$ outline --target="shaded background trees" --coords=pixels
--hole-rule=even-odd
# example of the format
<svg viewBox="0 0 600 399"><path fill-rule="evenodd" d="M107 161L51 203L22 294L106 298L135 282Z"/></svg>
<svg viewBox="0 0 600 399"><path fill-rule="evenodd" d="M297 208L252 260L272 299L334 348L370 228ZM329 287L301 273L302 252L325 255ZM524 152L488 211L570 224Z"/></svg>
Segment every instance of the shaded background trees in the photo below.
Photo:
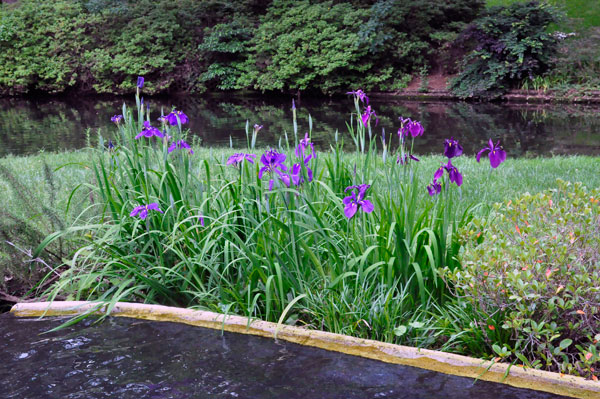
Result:
<svg viewBox="0 0 600 399"><path fill-rule="evenodd" d="M566 43L585 38L590 34L559 36L549 33L569 26L556 24L559 14L552 4L563 2L568 5L577 0L554 0L540 3L505 0L380 0L358 1L316 0L203 0L58 0L54 1L21 0L0 6L0 95L10 95L37 92L58 93L72 90L121 94L133 92L137 75L146 76L148 94L179 91L198 92L209 90L312 91L328 94L343 92L358 85L367 90L392 91L404 88L414 75L428 71L460 75L453 88L462 97L493 97L528 80L554 73L564 82L587 82L588 71L596 71L600 62L594 52L573 54L574 45L560 46L569 52L557 53L557 43L564 39ZM595 29L593 18L600 10L586 10L585 23L577 23L577 29ZM578 60L578 68L564 69L565 58Z"/></svg>

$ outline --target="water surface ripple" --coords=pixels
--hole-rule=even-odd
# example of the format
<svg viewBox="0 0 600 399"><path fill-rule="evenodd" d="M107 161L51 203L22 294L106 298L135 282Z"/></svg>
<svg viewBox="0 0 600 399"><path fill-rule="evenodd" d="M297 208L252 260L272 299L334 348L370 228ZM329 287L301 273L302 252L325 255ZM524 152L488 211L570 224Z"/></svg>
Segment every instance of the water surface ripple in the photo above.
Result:
<svg viewBox="0 0 600 399"><path fill-rule="evenodd" d="M555 399L559 396L480 381L474 384L473 380L410 367L388 364L377 361L259 337L228 333L180 324L111 317L99 325L86 320L77 325L53 333L39 334L60 324L60 318L44 319L18 318L4 313L0 318L0 397L4 399L43 398L85 399L94 398L250 398L365 399L388 398L425 399L433 398L456 399Z"/></svg>

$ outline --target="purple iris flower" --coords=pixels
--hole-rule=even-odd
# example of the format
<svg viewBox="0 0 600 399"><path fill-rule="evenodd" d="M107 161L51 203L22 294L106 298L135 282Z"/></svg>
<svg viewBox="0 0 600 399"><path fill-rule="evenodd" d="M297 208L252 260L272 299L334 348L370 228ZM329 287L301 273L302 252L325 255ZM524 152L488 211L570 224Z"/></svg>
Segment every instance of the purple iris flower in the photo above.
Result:
<svg viewBox="0 0 600 399"><path fill-rule="evenodd" d="M199 215L198 217L198 221L202 227L205 227L205 221L203 215Z"/></svg>
<svg viewBox="0 0 600 399"><path fill-rule="evenodd" d="M402 126L398 131L398 136L408 137L409 135L414 138L415 137L422 136L424 132L424 128L419 121L412 121L410 118L404 119L400 118Z"/></svg>
<svg viewBox="0 0 600 399"><path fill-rule="evenodd" d="M167 116L163 115L161 115L157 120L162 123L168 123L168 121Z"/></svg>
<svg viewBox="0 0 600 399"><path fill-rule="evenodd" d="M488 147L484 148L478 152L476 159L477 159L477 162L480 162L480 157L485 151L489 151L489 154L488 154L490 162L492 168L497 168L502 162L506 160L507 154L499 144L499 140L494 146L492 139L489 139Z"/></svg>
<svg viewBox="0 0 600 399"><path fill-rule="evenodd" d="M301 163L297 163L292 166L290 177L293 184L297 186L304 182L304 178L301 172ZM311 182L313 179L313 172L309 166L308 168L308 163L312 156L312 154L304 159L304 163L307 170L307 174L308 182Z"/></svg>
<svg viewBox="0 0 600 399"><path fill-rule="evenodd" d="M144 82L144 77L139 76L137 80L137 86L139 89L143 88Z"/></svg>
<svg viewBox="0 0 600 399"><path fill-rule="evenodd" d="M295 110L296 108L294 99L292 99L292 110Z"/></svg>
<svg viewBox="0 0 600 399"><path fill-rule="evenodd" d="M263 128L263 125L261 125L255 124L254 127L254 132L256 133Z"/></svg>
<svg viewBox="0 0 600 399"><path fill-rule="evenodd" d="M441 191L441 185L435 178L432 183L427 186L427 189L430 196L434 196L440 193Z"/></svg>
<svg viewBox="0 0 600 399"><path fill-rule="evenodd" d="M362 102L368 105L369 101L369 99L366 94L365 92L360 89L353 91L345 93L347 94L351 94L357 97Z"/></svg>
<svg viewBox="0 0 600 399"><path fill-rule="evenodd" d="M374 209L374 205L368 200L364 199L366 192L371 186L367 184L362 184L357 186L350 186L345 189L345 192L352 190L351 195L346 197L343 199L344 209L344 213L347 218L350 219L355 215L360 207L365 213L371 213Z"/></svg>
<svg viewBox="0 0 600 399"><path fill-rule="evenodd" d="M266 172L272 175L273 172L277 173L282 181L289 187L290 183L290 177L286 174L282 173L287 171L287 167L283 163L286 159L286 154L279 153L274 150L269 150L264 153L261 157L260 161L264 165L259 171L259 179L262 179L264 173ZM274 180L270 178L269 185L269 190L272 190Z"/></svg>
<svg viewBox="0 0 600 399"><path fill-rule="evenodd" d="M463 152L463 148L462 147L458 142L458 141L452 138L448 139L445 139L444 144L444 155L449 159L460 156Z"/></svg>
<svg viewBox="0 0 600 399"><path fill-rule="evenodd" d="M463 177L462 176L458 170L454 165L453 166L450 159L449 159L447 164L442 167L448 172L450 182L453 182L457 184L457 186L461 186L463 181Z"/></svg>
<svg viewBox="0 0 600 399"><path fill-rule="evenodd" d="M187 115L185 114L181 111L177 110L173 110L171 113L166 116L166 118L170 125L174 126L178 124L177 118L179 118L179 120L181 124L185 124L189 122Z"/></svg>
<svg viewBox="0 0 600 399"><path fill-rule="evenodd" d="M188 151L190 155L194 154L194 153L190 146L183 140L179 140L179 141L171 143L171 144L168 149L168 153L170 153L177 149L187 149L190 151Z"/></svg>
<svg viewBox="0 0 600 399"><path fill-rule="evenodd" d="M143 136L149 138L153 136L158 136L156 137L164 138L164 134L161 131L154 127L152 127L148 121L144 121L143 126L144 124L144 127L142 131L135 136L135 139L139 139Z"/></svg>
<svg viewBox="0 0 600 399"><path fill-rule="evenodd" d="M364 198L364 196L366 192L370 187L370 185L368 184L359 184L361 185L356 185L348 186L344 191L344 192L348 192L350 190L358 190L359 196L359 198Z"/></svg>
<svg viewBox="0 0 600 399"><path fill-rule="evenodd" d="M295 152L296 157L303 157L306 152L307 148L311 147L311 154L309 155L309 159L313 156L314 152L314 147L307 133L306 132L304 138L300 140L299 145L296 147ZM306 164L307 160L305 160Z"/></svg>
<svg viewBox="0 0 600 399"><path fill-rule="evenodd" d="M123 118L123 116L119 114L120 115L115 115L112 117L111 118L111 122L112 122L118 125L121 121Z"/></svg>
<svg viewBox="0 0 600 399"><path fill-rule="evenodd" d="M406 153L405 153L401 156L402 155L398 155L397 160L397 164L403 165L407 164L410 160L413 160L417 162L420 162L420 160L412 154Z"/></svg>
<svg viewBox="0 0 600 399"><path fill-rule="evenodd" d="M253 164L256 156L255 154L236 153L231 156L228 159L226 164L229 165L236 165L246 160L251 163Z"/></svg>
<svg viewBox="0 0 600 399"><path fill-rule="evenodd" d="M376 119L376 126L378 122L378 118L375 112L375 111L372 110L371 106L367 106L365 109L364 113L361 115L361 119L364 126L367 127L368 122L371 120L374 115Z"/></svg>
<svg viewBox="0 0 600 399"><path fill-rule="evenodd" d="M108 149L111 150L113 150L115 146L114 145L111 139L109 139L108 145Z"/></svg>
<svg viewBox="0 0 600 399"><path fill-rule="evenodd" d="M137 206L134 208L130 214L130 217L133 217L138 216L143 220L147 217L148 213L148 211L152 210L157 211L161 213L163 213L163 212L159 207L158 203L149 203L151 204Z"/></svg>
<svg viewBox="0 0 600 399"><path fill-rule="evenodd" d="M461 186L463 181L463 177L462 176L456 167L452 164L450 158L445 166L444 163L434 174L433 182L437 182L443 175L445 169L448 173L450 182L453 182L457 184L457 186Z"/></svg>

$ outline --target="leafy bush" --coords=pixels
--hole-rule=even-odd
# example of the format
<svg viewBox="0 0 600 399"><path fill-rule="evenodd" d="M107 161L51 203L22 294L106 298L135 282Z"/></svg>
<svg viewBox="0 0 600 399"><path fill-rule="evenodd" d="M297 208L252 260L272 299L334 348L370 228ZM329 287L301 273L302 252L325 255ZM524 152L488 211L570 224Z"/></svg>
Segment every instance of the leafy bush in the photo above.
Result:
<svg viewBox="0 0 600 399"><path fill-rule="evenodd" d="M101 93L126 93L135 91L136 76L143 75L149 80L145 91L150 94L177 89L191 91L202 89L200 77L204 67L198 48L206 27L225 22L234 16L234 10L244 13L254 3L209 1L197 2L192 0L128 1L102 0L79 1L59 0L52 2L41 2L33 0L22 0L15 4L0 7L0 94L19 94L33 91L62 92L73 88Z"/></svg>
<svg viewBox="0 0 600 399"><path fill-rule="evenodd" d="M600 27L594 27L586 30L568 35L559 45L554 68L550 73L551 77L558 79L564 83L591 86L596 88L600 87Z"/></svg>
<svg viewBox="0 0 600 399"><path fill-rule="evenodd" d="M460 259L463 267L446 274L450 282L456 286L457 294L482 316L478 323L480 333L497 356L532 367L587 376L598 375L600 335L600 189L588 190L579 183L572 184L558 180L558 189L533 195L525 194L518 199L496 207L496 215L489 223L485 219L474 220L469 229L464 231L465 247Z"/></svg>
<svg viewBox="0 0 600 399"><path fill-rule="evenodd" d="M264 0L243 1L143 0L90 0L43 2L32 0L22 0L14 4L0 6L0 94L19 94L37 91L56 93L72 89L105 93L126 93L135 91L135 78L140 74L148 79L147 94L170 91L202 91L207 89L316 90L326 93L339 92L353 86L391 90L405 86L411 75L426 63L435 65L435 49L442 48L474 17L483 4L483 0L469 0L433 2L422 0L379 0L363 2Z"/></svg>
<svg viewBox="0 0 600 399"><path fill-rule="evenodd" d="M473 49L465 59L458 77L452 81L451 88L458 97L492 98L498 97L527 77L531 79L547 71L551 66L552 60L556 53L556 38L547 31L548 25L558 20L557 11L548 4L533 1L525 3L514 3L506 7L493 7L487 10L484 15L476 20L458 39L461 44L472 44Z"/></svg>
<svg viewBox="0 0 600 399"><path fill-rule="evenodd" d="M227 23L218 24L212 27L205 29L205 35L202 43L197 47L204 55L205 59L210 62L206 71L202 74L200 79L204 82L211 84L222 90L228 90L240 88L238 81L240 77L245 70L244 65L250 49L250 40L253 36L253 28L246 19L239 18Z"/></svg>
<svg viewBox="0 0 600 399"><path fill-rule="evenodd" d="M363 12L346 3L335 4L331 1L312 3L308 0L290 2L286 1L275 1L257 31L254 42L253 55L250 61L252 66L243 79L244 86L251 85L262 90L294 89L305 90L310 87L318 87L327 93L347 86L350 75L356 77L371 66L358 63L360 59L368 50L358 46L358 28L363 22Z"/></svg>
<svg viewBox="0 0 600 399"><path fill-rule="evenodd" d="M243 87L251 86L261 90L297 90L316 89L325 93L338 92L347 87L359 85L368 89L375 88L391 90L404 86L408 76L426 63L428 58L435 59L433 48L441 47L475 17L483 4L481 0L470 0L435 2L416 0L406 2L393 0L383 0L357 3L328 1L318 2L308 0L298 1L279 0L274 2L262 20L253 41L252 55L246 67L247 73L243 74L239 85Z"/></svg>

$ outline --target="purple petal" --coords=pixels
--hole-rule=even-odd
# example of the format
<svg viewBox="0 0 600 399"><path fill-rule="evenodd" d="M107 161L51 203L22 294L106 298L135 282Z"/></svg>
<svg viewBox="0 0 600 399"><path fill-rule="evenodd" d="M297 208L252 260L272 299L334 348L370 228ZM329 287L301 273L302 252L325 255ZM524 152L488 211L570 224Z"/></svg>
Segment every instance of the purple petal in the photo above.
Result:
<svg viewBox="0 0 600 399"><path fill-rule="evenodd" d="M348 205L353 202L355 202L356 198L354 193L350 196L348 196L344 198L342 202L343 202L344 205Z"/></svg>
<svg viewBox="0 0 600 399"><path fill-rule="evenodd" d="M227 165L231 165L240 161L240 154L236 153L229 157L226 163Z"/></svg>
<svg viewBox="0 0 600 399"><path fill-rule="evenodd" d="M264 165L266 166L270 164L270 161L268 156L267 158L267 153L263 153L260 159L260 162Z"/></svg>
<svg viewBox="0 0 600 399"><path fill-rule="evenodd" d="M263 175L265 171L268 171L268 167L266 166L262 167L259 171L258 178L261 179L262 179Z"/></svg>
<svg viewBox="0 0 600 399"><path fill-rule="evenodd" d="M300 179L301 165L298 163L297 163L293 165L291 173L292 180L295 185L297 185L300 183Z"/></svg>
<svg viewBox="0 0 600 399"><path fill-rule="evenodd" d="M290 186L290 179L289 175L285 174L280 174L280 178L283 182L289 189Z"/></svg>
<svg viewBox="0 0 600 399"><path fill-rule="evenodd" d="M437 194L434 186L430 184L430 185L427 186L427 190L430 196L433 196Z"/></svg>
<svg viewBox="0 0 600 399"><path fill-rule="evenodd" d="M131 211L130 216L130 217L134 217L145 207L143 206L137 206Z"/></svg>
<svg viewBox="0 0 600 399"><path fill-rule="evenodd" d="M354 216L358 209L358 204L355 202L351 202L344 207L344 213L347 218L350 219Z"/></svg>
<svg viewBox="0 0 600 399"><path fill-rule="evenodd" d="M140 210L139 215L140 219L145 220L146 216L147 218L148 211L144 206L143 209Z"/></svg>
<svg viewBox="0 0 600 399"><path fill-rule="evenodd" d="M150 203L152 204L148 204L146 207L147 210L154 210L159 212L162 213L164 212L159 208L159 204L157 203Z"/></svg>
<svg viewBox="0 0 600 399"><path fill-rule="evenodd" d="M478 163L480 162L480 158L483 154L486 151L490 150L489 148L485 148L481 150L477 153L476 158L476 159Z"/></svg>
<svg viewBox="0 0 600 399"><path fill-rule="evenodd" d="M370 115L366 113L365 113L361 115L361 119L364 126L367 127L367 123L369 119Z"/></svg>
<svg viewBox="0 0 600 399"><path fill-rule="evenodd" d="M282 153L278 153L275 158L274 163L277 164L281 165L286 159L286 155Z"/></svg>
<svg viewBox="0 0 600 399"><path fill-rule="evenodd" d="M273 179L270 179L269 184L269 191L272 191L273 187L274 181Z"/></svg>
<svg viewBox="0 0 600 399"><path fill-rule="evenodd" d="M434 174L433 180L436 181L440 179L443 175L444 168L442 167L438 168Z"/></svg>
<svg viewBox="0 0 600 399"><path fill-rule="evenodd" d="M359 191L358 195L358 199L360 200L364 198L366 192L370 187L370 185L368 184L362 184L357 187Z"/></svg>
<svg viewBox="0 0 600 399"><path fill-rule="evenodd" d="M506 158L506 152L502 149L496 149L492 151L490 151L489 155L490 163L492 168L497 168Z"/></svg>
<svg viewBox="0 0 600 399"><path fill-rule="evenodd" d="M360 201L360 203L361 207L364 212L369 213L373 212L374 208L374 205L368 200L362 200L364 201Z"/></svg>

